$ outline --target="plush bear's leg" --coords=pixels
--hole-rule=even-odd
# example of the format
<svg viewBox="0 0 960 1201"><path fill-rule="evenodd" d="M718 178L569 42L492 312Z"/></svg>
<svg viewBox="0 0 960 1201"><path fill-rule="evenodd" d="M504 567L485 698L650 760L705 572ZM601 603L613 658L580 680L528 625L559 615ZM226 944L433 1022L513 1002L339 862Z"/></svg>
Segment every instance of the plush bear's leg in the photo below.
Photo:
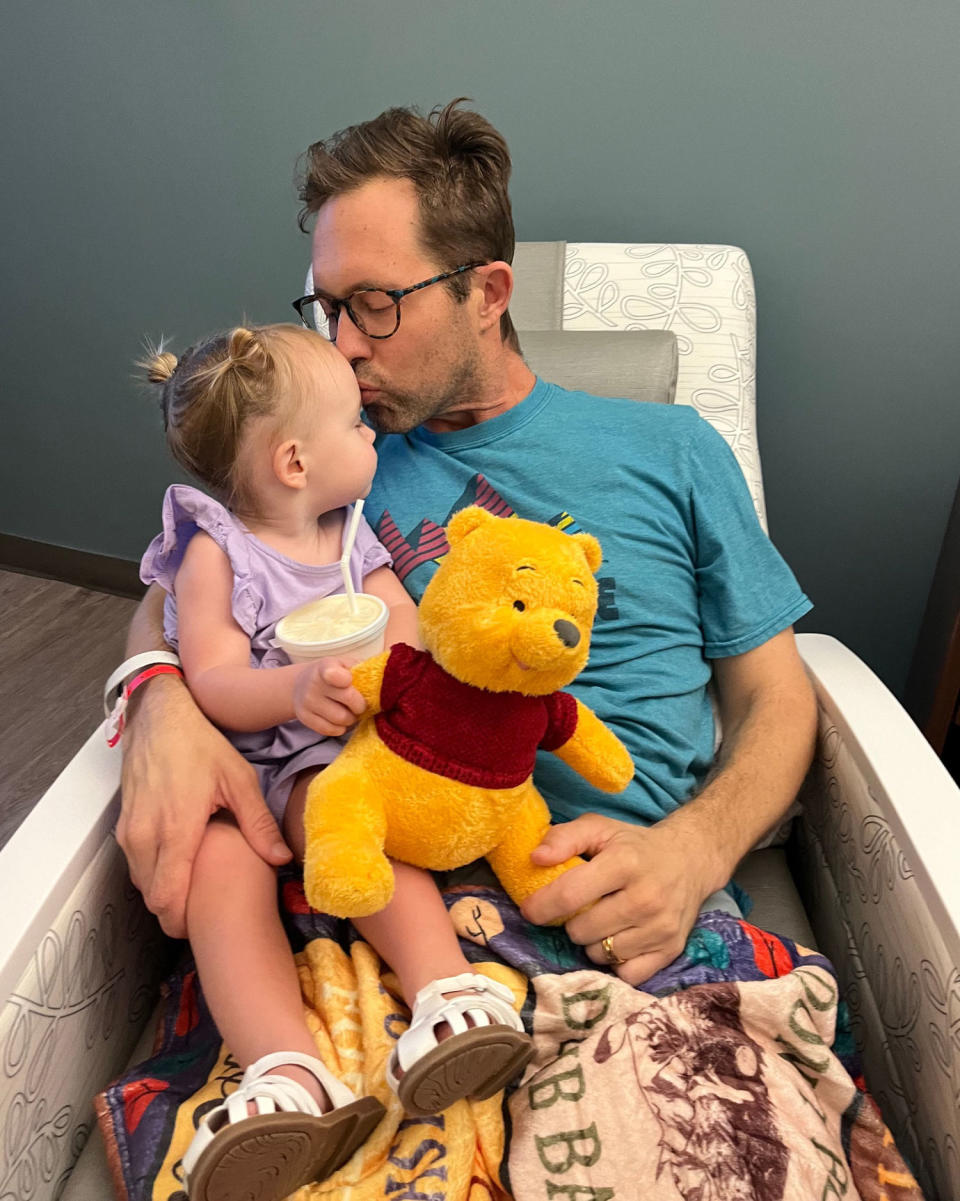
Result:
<svg viewBox="0 0 960 1201"><path fill-rule="evenodd" d="M306 842L304 865L305 892L310 905L319 911L349 918L366 916L379 911L390 901L394 887L393 869L383 850L386 828L385 814L379 791L371 786L369 778L360 765L352 771L343 767L345 755L317 775L308 791L304 818Z"/></svg>
<svg viewBox="0 0 960 1201"><path fill-rule="evenodd" d="M531 862L530 854L542 840L550 825L550 814L545 802L531 781L528 786L523 803L505 834L503 843L491 850L486 856L501 882L513 901L519 904L534 892L557 878L572 867L583 862L578 856L551 867L540 867Z"/></svg>

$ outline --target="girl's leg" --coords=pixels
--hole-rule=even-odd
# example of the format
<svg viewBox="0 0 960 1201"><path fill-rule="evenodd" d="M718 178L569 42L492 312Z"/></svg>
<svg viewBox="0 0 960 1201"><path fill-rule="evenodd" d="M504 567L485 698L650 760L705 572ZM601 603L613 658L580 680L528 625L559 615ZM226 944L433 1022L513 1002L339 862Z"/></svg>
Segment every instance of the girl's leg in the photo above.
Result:
<svg viewBox="0 0 960 1201"><path fill-rule="evenodd" d="M376 915L354 921L358 931L395 970L412 1015L410 1027L400 1038L390 1058L386 1074L407 1112L414 1114L436 1114L464 1097L482 1100L494 1095L522 1071L534 1048L513 1008L511 991L477 973L464 956L437 885L429 873L394 860L396 887L390 903Z"/></svg>
<svg viewBox="0 0 960 1201"><path fill-rule="evenodd" d="M187 906L188 934L207 1002L223 1040L244 1069L263 1055L278 1051L297 1051L316 1057L316 1046L305 1020L297 972L277 908L275 872L251 848L231 818L217 817L210 822L194 866ZM292 1066L276 1069L304 1086L325 1110L331 1106L317 1079L303 1068Z"/></svg>
<svg viewBox="0 0 960 1201"><path fill-rule="evenodd" d="M393 861L396 884L394 894L388 905L378 913L355 921L356 928L397 974L404 997L411 1006L418 991L432 981L475 971L462 952L454 927L435 881L429 872L401 862Z"/></svg>
<svg viewBox="0 0 960 1201"><path fill-rule="evenodd" d="M411 1005L417 992L433 980L474 971L462 953L453 925L436 884L429 872L398 861L393 861L396 884L393 897L385 908L372 916L355 920L354 924L363 937L397 974L405 998ZM303 772L298 778L291 792L284 819L284 835L298 859L302 861L304 850L303 816L307 788L314 773Z"/></svg>

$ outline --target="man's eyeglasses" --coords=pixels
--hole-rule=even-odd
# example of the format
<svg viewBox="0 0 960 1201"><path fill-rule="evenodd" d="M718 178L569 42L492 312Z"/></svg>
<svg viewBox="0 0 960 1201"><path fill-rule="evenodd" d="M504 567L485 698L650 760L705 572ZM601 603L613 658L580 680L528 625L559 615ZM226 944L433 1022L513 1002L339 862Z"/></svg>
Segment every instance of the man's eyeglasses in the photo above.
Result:
<svg viewBox="0 0 960 1201"><path fill-rule="evenodd" d="M316 292L299 298L292 305L305 326L335 340L337 333L340 310L345 308L354 325L370 338L383 339L391 337L399 328L401 316L400 302L406 295L487 264L480 262L470 263L402 289L361 289L344 298L333 298Z"/></svg>

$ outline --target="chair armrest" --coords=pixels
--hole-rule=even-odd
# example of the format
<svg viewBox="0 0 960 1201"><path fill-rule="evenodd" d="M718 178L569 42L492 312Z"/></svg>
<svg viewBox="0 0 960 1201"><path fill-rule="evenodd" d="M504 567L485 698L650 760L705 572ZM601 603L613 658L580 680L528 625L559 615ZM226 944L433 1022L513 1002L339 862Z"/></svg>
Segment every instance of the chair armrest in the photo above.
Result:
<svg viewBox="0 0 960 1201"><path fill-rule="evenodd" d="M0 1181L12 1182L13 1195L28 1195L42 1201L57 1195L93 1124L92 1097L123 1069L155 1003L159 980L168 968L171 947L129 880L125 860L111 832L118 812L119 753L108 750L101 727L88 740L0 852L0 1061L0 1128L6 1132L0 1148Z"/></svg>
<svg viewBox="0 0 960 1201"><path fill-rule="evenodd" d="M0 999L9 996L41 939L114 826L119 812L120 751L108 748L101 726L92 734L38 802L0 852L0 911L4 916L0 928Z"/></svg>
<svg viewBox="0 0 960 1201"><path fill-rule="evenodd" d="M880 681L853 653L831 637L803 634L797 643L816 690L819 709L818 751L800 795L803 812L797 828L792 867L820 948L834 963L862 1057L867 1083L928 1196L960 1197L960 1164L954 1150L960 1143L958 1028L960 1024L960 881L955 867L960 841L960 791L903 708Z"/></svg>
<svg viewBox="0 0 960 1201"><path fill-rule="evenodd" d="M872 798L888 825L955 962L960 962L960 874L957 870L957 857L960 850L960 790L906 711L881 681L853 652L831 636L801 633L796 642L815 688L821 715L821 740L839 738L858 762Z"/></svg>

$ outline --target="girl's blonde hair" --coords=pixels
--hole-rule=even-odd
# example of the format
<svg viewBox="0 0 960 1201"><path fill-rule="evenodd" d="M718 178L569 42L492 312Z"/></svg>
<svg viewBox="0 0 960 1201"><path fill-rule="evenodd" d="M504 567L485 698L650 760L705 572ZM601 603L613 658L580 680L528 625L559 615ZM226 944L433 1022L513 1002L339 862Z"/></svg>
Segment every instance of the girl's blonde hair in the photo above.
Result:
<svg viewBox="0 0 960 1201"><path fill-rule="evenodd" d="M189 348L179 359L161 345L136 364L144 371L146 380L158 388L168 446L177 462L200 481L227 507L250 506L251 500L239 467L244 430L252 418L285 414L284 396L289 400L293 373L289 353L289 338L304 335L316 340L318 335L290 324L254 327L238 327Z"/></svg>

